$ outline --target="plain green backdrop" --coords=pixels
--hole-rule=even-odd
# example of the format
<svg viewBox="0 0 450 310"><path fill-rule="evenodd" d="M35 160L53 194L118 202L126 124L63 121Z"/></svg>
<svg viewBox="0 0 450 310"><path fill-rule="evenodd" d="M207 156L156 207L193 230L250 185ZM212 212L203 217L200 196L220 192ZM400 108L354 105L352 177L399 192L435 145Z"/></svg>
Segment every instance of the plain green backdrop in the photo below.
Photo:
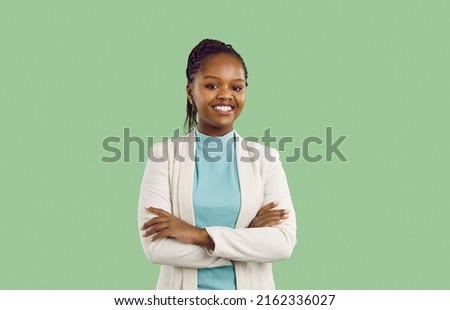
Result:
<svg viewBox="0 0 450 310"><path fill-rule="evenodd" d="M188 53L202 38L217 38L233 45L245 59L249 72L246 107L234 126L242 136L261 136L268 127L275 137L293 137L294 142L280 155L286 156L308 136L325 137L325 127L332 126L334 137L347 136L340 148L348 160L284 163L298 220L298 243L291 259L273 264L278 289L450 289L449 101L450 65L450 1L353 0L303 1L22 1L0 0L0 141L1 145L0 242L0 289L151 289L155 287L159 267L150 263L141 249L137 227L137 204L144 163L138 161L137 144L132 144L130 162L104 163L101 156L112 156L102 148L102 140L110 136L123 137L124 127L134 136L161 139L183 125L185 104L185 69ZM312 154L324 154L323 145L310 149Z"/></svg>

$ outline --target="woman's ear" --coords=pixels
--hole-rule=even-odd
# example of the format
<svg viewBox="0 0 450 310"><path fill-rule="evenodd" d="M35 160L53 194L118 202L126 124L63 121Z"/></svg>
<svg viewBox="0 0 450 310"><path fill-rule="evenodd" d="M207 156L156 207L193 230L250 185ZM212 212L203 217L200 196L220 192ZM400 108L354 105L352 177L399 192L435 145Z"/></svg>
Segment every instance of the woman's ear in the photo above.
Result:
<svg viewBox="0 0 450 310"><path fill-rule="evenodd" d="M194 101L193 100L192 92L192 88L190 84L188 83L186 86L187 97L190 102Z"/></svg>

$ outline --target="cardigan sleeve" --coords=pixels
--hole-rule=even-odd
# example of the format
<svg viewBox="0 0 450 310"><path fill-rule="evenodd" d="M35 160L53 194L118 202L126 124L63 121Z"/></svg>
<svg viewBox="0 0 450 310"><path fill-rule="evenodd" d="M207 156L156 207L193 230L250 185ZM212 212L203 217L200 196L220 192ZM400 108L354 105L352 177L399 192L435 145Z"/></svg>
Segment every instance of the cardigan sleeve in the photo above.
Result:
<svg viewBox="0 0 450 310"><path fill-rule="evenodd" d="M185 244L171 238L163 238L155 241L151 241L151 237L142 237L143 231L140 229L143 224L155 216L144 208L151 206L162 209L172 214L172 206L170 194L169 167L167 157L163 158L162 146L161 142L153 145L149 153L149 158L147 161L141 185L140 191L138 211L138 226L141 244L147 258L155 264L194 268L206 268L224 266L231 264L230 260L216 256L209 256L205 248L198 245L189 244ZM165 160L157 160L158 158Z"/></svg>
<svg viewBox="0 0 450 310"><path fill-rule="evenodd" d="M264 183L264 198L262 207L274 201L280 202L276 209L285 209L289 210L289 217L280 224L272 227L250 228L238 228L234 229L226 227L211 227L205 228L215 244L215 249L207 251L209 255L214 256L227 258L231 260L249 262L256 262L260 263L277 261L288 258L291 254L296 243L296 218L285 173L280 162L278 151L271 149L271 153L276 160L272 162L266 161L267 167L263 175Z"/></svg>

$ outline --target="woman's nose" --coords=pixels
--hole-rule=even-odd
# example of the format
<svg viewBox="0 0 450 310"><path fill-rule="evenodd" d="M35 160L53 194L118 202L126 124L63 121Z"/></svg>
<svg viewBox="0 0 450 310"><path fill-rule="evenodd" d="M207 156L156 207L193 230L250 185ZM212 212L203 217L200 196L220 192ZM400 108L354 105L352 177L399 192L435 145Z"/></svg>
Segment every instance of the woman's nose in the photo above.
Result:
<svg viewBox="0 0 450 310"><path fill-rule="evenodd" d="M226 100L230 100L232 99L232 95L230 90L227 88L223 88L222 90L221 88L217 95L218 100L219 99Z"/></svg>

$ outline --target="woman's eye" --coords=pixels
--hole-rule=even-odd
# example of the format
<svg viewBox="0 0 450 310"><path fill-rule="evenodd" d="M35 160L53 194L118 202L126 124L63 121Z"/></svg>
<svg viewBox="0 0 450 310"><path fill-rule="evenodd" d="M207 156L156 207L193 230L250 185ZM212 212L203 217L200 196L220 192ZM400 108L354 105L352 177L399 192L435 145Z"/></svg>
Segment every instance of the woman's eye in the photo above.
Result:
<svg viewBox="0 0 450 310"><path fill-rule="evenodd" d="M208 84L207 83L206 88L211 89L216 89L217 87L217 85L213 84Z"/></svg>
<svg viewBox="0 0 450 310"><path fill-rule="evenodd" d="M238 92L242 90L243 88L239 86L233 86L233 90Z"/></svg>

